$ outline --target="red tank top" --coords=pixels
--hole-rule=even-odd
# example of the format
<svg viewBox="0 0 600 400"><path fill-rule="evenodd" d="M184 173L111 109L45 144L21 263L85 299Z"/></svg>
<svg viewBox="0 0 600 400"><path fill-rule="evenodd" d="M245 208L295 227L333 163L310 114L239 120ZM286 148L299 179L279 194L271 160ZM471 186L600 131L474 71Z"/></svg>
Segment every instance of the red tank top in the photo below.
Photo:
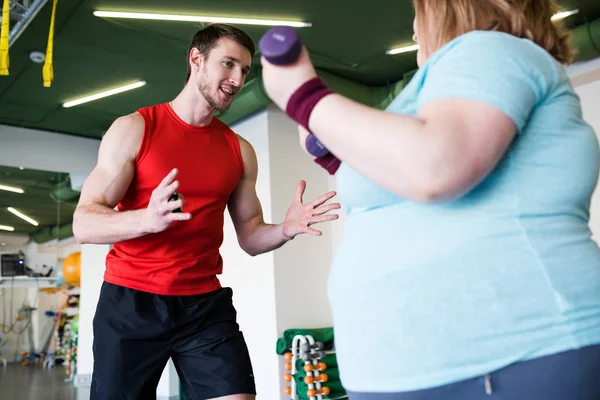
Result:
<svg viewBox="0 0 600 400"><path fill-rule="evenodd" d="M165 176L174 168L178 168L179 191L185 199L184 211L192 214L191 220L173 223L166 231L116 243L107 256L104 279L110 283L157 294L170 295L200 294L215 290L221 287L216 275L222 272L222 259L219 250L223 240L224 213L227 201L243 175L243 164L237 135L217 118L213 118L209 125L204 127L192 126L181 120L167 103L137 110L145 120L144 137L137 157L135 174L128 190L118 206L119 211L135 210L147 207L152 192Z"/></svg>

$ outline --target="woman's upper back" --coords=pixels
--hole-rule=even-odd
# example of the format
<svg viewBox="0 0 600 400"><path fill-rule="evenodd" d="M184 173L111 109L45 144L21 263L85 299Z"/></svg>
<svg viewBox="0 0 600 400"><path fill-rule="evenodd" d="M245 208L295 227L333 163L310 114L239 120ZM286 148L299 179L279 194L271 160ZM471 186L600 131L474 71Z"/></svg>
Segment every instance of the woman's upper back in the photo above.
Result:
<svg viewBox="0 0 600 400"><path fill-rule="evenodd" d="M531 41L500 32L474 31L457 38L436 52L412 79L410 83L386 109L390 112L415 115L419 108L429 101L442 98L458 98L485 102L501 110L511 118L517 127L517 137L502 161L481 185L455 202L440 204L433 207L452 207L468 200L483 187L495 186L496 197L487 197L486 202L501 201L506 197L498 192L502 183L510 193L518 186L522 213L538 212L584 212L598 180L598 142L593 129L583 120L579 98L574 91L563 67L544 50ZM348 213L392 205L410 206L402 199L386 191L355 173L345 165L338 176L342 199ZM414 204L416 208L431 207ZM486 128L482 126L482 134L486 134Z"/></svg>

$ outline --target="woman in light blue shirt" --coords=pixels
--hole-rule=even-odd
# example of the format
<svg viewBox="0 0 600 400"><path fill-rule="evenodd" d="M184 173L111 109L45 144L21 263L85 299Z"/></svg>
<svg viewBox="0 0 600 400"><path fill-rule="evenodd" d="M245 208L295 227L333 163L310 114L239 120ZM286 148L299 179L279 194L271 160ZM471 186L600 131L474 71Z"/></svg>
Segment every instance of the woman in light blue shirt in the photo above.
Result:
<svg viewBox="0 0 600 400"><path fill-rule="evenodd" d="M347 216L343 237L331 270L329 289L341 379L352 400L444 399L449 400L500 399L564 399L591 400L600 398L600 250L592 239L588 223L590 199L598 181L599 152L597 138L591 127L582 119L580 103L562 66L573 59L566 32L550 18L558 10L552 0L415 0L415 31L420 69L407 86L385 111L366 107L328 90L316 75L305 48L296 64L280 68L262 59L264 84L272 100L301 125L310 129L342 163L337 173L338 191ZM308 132L300 128L301 144Z"/></svg>

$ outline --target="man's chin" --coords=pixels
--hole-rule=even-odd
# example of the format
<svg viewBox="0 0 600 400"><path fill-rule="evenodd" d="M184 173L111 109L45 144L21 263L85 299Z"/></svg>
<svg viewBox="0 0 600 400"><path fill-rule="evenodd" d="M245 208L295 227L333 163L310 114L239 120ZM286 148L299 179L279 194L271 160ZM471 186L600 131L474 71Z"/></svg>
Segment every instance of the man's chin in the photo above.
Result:
<svg viewBox="0 0 600 400"><path fill-rule="evenodd" d="M219 105L216 109L217 110L221 112L223 112L227 111L230 107L232 103L232 101L227 101L229 102L224 102L220 104Z"/></svg>

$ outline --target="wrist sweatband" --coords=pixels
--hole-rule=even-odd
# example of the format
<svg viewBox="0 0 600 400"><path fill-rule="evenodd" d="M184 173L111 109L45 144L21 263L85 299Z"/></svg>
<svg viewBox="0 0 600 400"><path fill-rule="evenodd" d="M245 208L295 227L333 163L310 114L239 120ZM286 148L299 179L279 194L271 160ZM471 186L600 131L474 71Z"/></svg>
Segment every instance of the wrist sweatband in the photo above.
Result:
<svg viewBox="0 0 600 400"><path fill-rule="evenodd" d="M292 119L309 131L309 119L313 109L322 98L333 93L323 82L318 76L305 83L292 94L286 106L286 114ZM333 154L330 153L325 156L317 158L314 161L328 171L331 175L335 174L341 163Z"/></svg>
<svg viewBox="0 0 600 400"><path fill-rule="evenodd" d="M334 156L334 155L330 153L325 156L317 158L314 159L315 163L319 164L321 167L325 168L330 175L334 175L341 163L341 161Z"/></svg>
<svg viewBox="0 0 600 400"><path fill-rule="evenodd" d="M286 114L292 119L301 125L306 129L310 131L308 124L311 112L317 103L324 97L334 92L328 88L318 76L305 83L292 94L286 106Z"/></svg>

